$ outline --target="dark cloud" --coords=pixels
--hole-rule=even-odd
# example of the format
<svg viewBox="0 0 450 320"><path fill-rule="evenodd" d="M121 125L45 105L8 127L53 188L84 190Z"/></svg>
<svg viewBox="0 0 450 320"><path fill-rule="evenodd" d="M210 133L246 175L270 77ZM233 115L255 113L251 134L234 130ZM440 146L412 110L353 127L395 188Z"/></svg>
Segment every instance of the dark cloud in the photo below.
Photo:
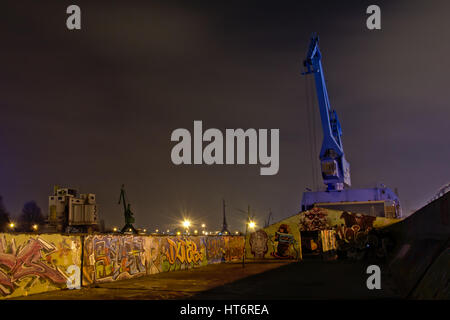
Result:
<svg viewBox="0 0 450 320"><path fill-rule="evenodd" d="M302 191L312 183L305 102L305 84L300 72L311 32L319 31L331 104L337 111L343 125L345 150L352 167L352 179L355 187L373 185L378 182L398 188L406 211L417 208L449 179L448 119L450 115L446 85L450 48L447 40L449 36L448 5L443 1L381 1L383 30L370 33L365 27L367 1L340 2L336 1L298 2L195 2L191 3L119 1L113 3L78 1L82 11L82 31L70 32L65 28L65 8L72 3L36 1L4 4L0 34L2 39L0 85L1 124L0 129L0 192L12 214L18 214L24 202L34 198L45 211L53 184L73 186L97 194L102 216L108 225L122 225L122 212L117 203L121 184L125 183L139 225L147 227L161 226L177 222L183 212L216 228L221 224L221 198L228 199L231 229L242 228L242 215L235 208L253 207L261 224L271 208L278 220L299 210ZM181 126L192 130L193 120L203 120L204 128L280 128L280 170L278 176L259 176L259 166L174 166L170 160L170 133Z"/></svg>

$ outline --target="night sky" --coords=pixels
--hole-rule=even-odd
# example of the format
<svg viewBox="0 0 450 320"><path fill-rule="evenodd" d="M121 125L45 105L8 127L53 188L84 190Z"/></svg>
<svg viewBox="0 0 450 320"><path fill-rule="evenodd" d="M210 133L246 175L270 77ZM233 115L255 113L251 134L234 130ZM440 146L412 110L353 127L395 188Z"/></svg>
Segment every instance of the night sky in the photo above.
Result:
<svg viewBox="0 0 450 320"><path fill-rule="evenodd" d="M450 180L449 101L448 75L450 68L450 4L446 1L344 1L267 2L213 1L174 2L126 1L76 1L3 1L1 6L0 43L0 194L12 216L17 217L26 201L35 200L46 214L54 184L78 188L83 193L96 193L101 217L108 226L123 226L122 206L117 205L121 183L125 184L136 220L135 227L160 228L172 227L184 215L217 231L222 224L222 198L227 199L230 230L243 229L245 215L238 211L250 205L260 226L271 208L276 221L299 212L302 192L312 186L311 161L307 123L305 79L300 73L312 31L318 32L331 105L338 113L343 129L343 141L347 159L351 165L353 187L370 187L379 182L398 190L405 214L421 206L444 184ZM170 159L172 131L177 128L193 129L193 120L203 120L203 128L255 128L280 128L280 170L276 176L260 176L259 165L174 166ZM80 5L82 13L82 30L69 32L66 27L66 7L71 4ZM377 3L381 8L382 30L371 31L366 28L366 7ZM318 149L321 143L321 135L318 129Z"/></svg>

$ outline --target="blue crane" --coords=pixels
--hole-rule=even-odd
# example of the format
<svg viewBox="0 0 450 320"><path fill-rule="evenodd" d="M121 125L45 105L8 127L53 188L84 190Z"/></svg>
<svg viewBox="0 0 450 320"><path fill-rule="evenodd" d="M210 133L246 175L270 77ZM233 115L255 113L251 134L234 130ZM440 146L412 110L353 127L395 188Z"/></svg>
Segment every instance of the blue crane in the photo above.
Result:
<svg viewBox="0 0 450 320"><path fill-rule="evenodd" d="M336 111L331 109L322 66L322 55L319 48L319 37L315 34L313 34L304 64L306 70L301 74L306 75L313 74L314 77L323 133L323 140L319 157L321 164L322 177L326 187L326 191L308 191L303 193L302 206L302 210L307 210L315 206L327 207L333 209L357 212L378 216L397 218L401 218L401 212L400 203L397 195L388 188L383 185L379 185L373 188L361 189L348 189L351 185L350 168L350 164L346 161L342 141L342 129Z"/></svg>

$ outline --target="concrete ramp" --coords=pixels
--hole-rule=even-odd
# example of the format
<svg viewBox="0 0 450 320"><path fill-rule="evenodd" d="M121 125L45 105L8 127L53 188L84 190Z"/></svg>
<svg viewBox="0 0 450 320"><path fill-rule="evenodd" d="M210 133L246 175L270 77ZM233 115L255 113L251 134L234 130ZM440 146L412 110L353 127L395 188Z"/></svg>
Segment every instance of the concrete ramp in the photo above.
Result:
<svg viewBox="0 0 450 320"><path fill-rule="evenodd" d="M443 299L450 300L450 248L446 248L433 263L425 274L417 287L413 292L411 296L414 299Z"/></svg>
<svg viewBox="0 0 450 320"><path fill-rule="evenodd" d="M448 292L448 288L425 289L435 283L436 279L448 278L448 270L450 266L448 262L448 251L450 231L450 211L449 207L450 199L450 192L430 203L399 223L398 223L385 228L390 231L395 241L395 246L393 253L388 262L388 266L400 294L405 297L431 299L435 296L441 299L450 299Z"/></svg>

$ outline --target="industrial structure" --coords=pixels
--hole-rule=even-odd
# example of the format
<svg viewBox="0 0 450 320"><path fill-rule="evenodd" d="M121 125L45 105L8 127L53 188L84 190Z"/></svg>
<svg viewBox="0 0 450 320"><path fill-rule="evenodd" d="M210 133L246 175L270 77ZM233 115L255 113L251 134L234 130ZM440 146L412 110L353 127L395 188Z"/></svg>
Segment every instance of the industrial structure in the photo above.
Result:
<svg viewBox="0 0 450 320"><path fill-rule="evenodd" d="M126 196L125 189L125 187L122 183L118 204L123 204L124 214L125 225L124 226L121 230L122 233L127 234L137 234L139 233L132 224L136 221L131 210L131 205Z"/></svg>
<svg viewBox="0 0 450 320"><path fill-rule="evenodd" d="M226 207L225 200L223 200L223 222L222 229L220 234L225 235L231 234L228 228L228 226L226 218Z"/></svg>
<svg viewBox="0 0 450 320"><path fill-rule="evenodd" d="M48 221L47 220L49 229L53 229L57 232L90 232L97 231L99 226L98 211L96 200L96 195L92 193L80 194L79 196L76 189L70 188L61 188L58 186L54 186L54 191L53 195L49 196Z"/></svg>
<svg viewBox="0 0 450 320"><path fill-rule="evenodd" d="M321 61L322 56L319 47L319 39L317 35L313 34L304 64L306 69L303 75L313 74L314 78L323 133L323 141L319 156L323 181L326 186L326 190L311 190L303 193L301 206L303 211L319 206L327 208L361 213L373 216L392 218L402 218L400 203L397 195L390 189L381 184L372 188L360 189L350 189L351 183L350 166L345 157L342 140L342 129L336 111L331 109Z"/></svg>

